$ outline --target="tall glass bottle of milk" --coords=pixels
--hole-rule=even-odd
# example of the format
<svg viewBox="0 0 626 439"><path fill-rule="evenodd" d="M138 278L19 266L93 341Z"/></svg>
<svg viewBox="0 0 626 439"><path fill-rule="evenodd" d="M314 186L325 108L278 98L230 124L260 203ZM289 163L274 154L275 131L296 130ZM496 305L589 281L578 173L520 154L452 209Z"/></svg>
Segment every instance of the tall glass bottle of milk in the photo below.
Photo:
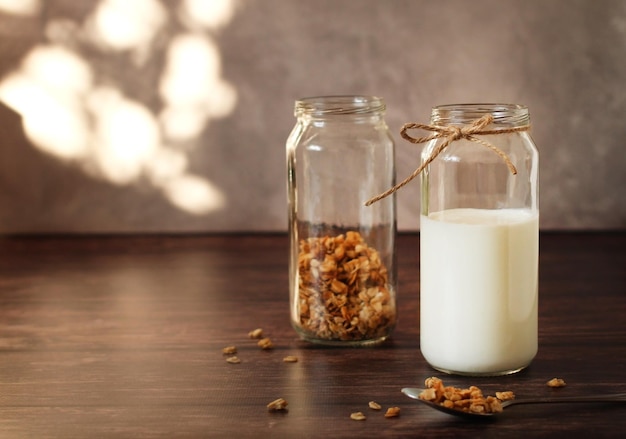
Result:
<svg viewBox="0 0 626 439"><path fill-rule="evenodd" d="M537 353L538 344L538 152L528 132L529 112L525 106L504 104L465 104L434 107L431 114L431 126L466 128L481 118L486 118L486 125L467 136L460 136L451 141L422 172L420 239L420 339L422 355L432 367L443 372L472 376L509 374L517 372L528 366ZM445 136L429 141L422 154L423 164L445 140Z"/></svg>

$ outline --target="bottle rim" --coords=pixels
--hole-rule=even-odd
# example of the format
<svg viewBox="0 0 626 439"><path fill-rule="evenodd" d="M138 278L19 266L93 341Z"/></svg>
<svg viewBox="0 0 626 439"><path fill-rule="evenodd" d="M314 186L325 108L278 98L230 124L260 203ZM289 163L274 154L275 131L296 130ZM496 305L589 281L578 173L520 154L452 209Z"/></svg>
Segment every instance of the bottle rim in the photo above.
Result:
<svg viewBox="0 0 626 439"><path fill-rule="evenodd" d="M294 113L297 118L304 115L321 117L330 116L353 115L370 115L384 113L386 106L383 99L377 96L359 95L331 95L327 96L321 96L300 98L295 101L295 106Z"/></svg>
<svg viewBox="0 0 626 439"><path fill-rule="evenodd" d="M527 106L519 104L495 103L468 103L466 104L451 104L439 105L432 108L431 115L431 123L438 125L467 124L487 114L493 115L493 125L520 126L530 124L530 114Z"/></svg>

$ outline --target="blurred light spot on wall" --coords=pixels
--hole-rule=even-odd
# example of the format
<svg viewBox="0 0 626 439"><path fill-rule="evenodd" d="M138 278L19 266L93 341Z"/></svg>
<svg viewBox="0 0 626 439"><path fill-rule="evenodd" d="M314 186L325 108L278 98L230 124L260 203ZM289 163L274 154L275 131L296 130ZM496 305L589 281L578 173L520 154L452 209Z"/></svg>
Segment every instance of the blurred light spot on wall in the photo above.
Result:
<svg viewBox="0 0 626 439"><path fill-rule="evenodd" d="M199 25L208 29L215 30L222 28L230 22L235 12L235 3L231 0L213 0L209 1L203 0L184 0L181 5L181 15L192 20Z"/></svg>
<svg viewBox="0 0 626 439"><path fill-rule="evenodd" d="M94 91L89 100L95 120L94 158L99 169L108 180L117 184L128 184L140 178L145 167L145 163L150 161L160 142L158 125L149 110L142 105L126 98L117 90L112 88L102 88Z"/></svg>
<svg viewBox="0 0 626 439"><path fill-rule="evenodd" d="M123 50L136 49L149 44L166 20L166 14L161 4L155 0L103 0L88 20L87 27L94 41L102 46L115 50Z"/></svg>
<svg viewBox="0 0 626 439"><path fill-rule="evenodd" d="M10 13L16 15L33 15L39 11L41 6L40 0L0 0L0 12Z"/></svg>
<svg viewBox="0 0 626 439"><path fill-rule="evenodd" d="M52 92L66 93L70 93L77 96L85 92L91 88L92 84L92 72L88 63L74 53L62 47L48 46L41 46L34 49L23 61L22 68L25 74L44 87Z"/></svg>
<svg viewBox="0 0 626 439"><path fill-rule="evenodd" d="M222 193L209 182L204 179L191 175L182 175L165 181L163 187L168 198L175 205L182 209L193 213L200 214L223 207L226 204Z"/></svg>
<svg viewBox="0 0 626 439"><path fill-rule="evenodd" d="M160 115L160 119L165 135L174 142L181 142L196 137L205 127L207 120L206 111L202 111L202 108L198 108L192 105L169 105L163 109Z"/></svg>
<svg viewBox="0 0 626 439"><path fill-rule="evenodd" d="M221 78L221 63L217 47L211 40L196 35L186 34L175 38L171 43L168 50L166 65L160 85L160 94L166 105L161 115L166 133L177 140L183 140L187 138L197 136L208 119L227 116L234 109L236 102L236 90Z"/></svg>
<svg viewBox="0 0 626 439"><path fill-rule="evenodd" d="M222 77L221 57L218 44L206 31L225 27L235 14L235 0L183 0L178 6L177 13L186 29L167 35L163 32L170 17L159 0L101 0L83 23L74 23L60 16L44 23L47 42L32 48L16 69L0 80L0 99L22 115L26 134L35 146L51 156L80 167L87 175L121 186L149 183L175 207L192 214L205 214L224 207L226 203L223 192L204 177L188 172L188 154L212 120L232 114L237 101L237 90ZM116 53L130 53L134 65L115 64L129 58L117 58L107 65L115 65L116 73L125 67L131 76L138 61L160 59L157 50L163 51L164 64L155 83L163 105L156 109L136 98L129 97L118 85L120 77L90 65L91 57L101 63ZM0 0L0 11L15 14L38 14L41 8L41 2L28 0ZM90 53L89 59L80 53Z"/></svg>
<svg viewBox="0 0 626 439"><path fill-rule="evenodd" d="M82 97L91 84L91 71L87 63L66 49L52 46L40 46L31 51L23 61L19 71L11 73L4 81L0 82L0 98L24 116L24 128L27 135L33 142L46 152L64 159L79 159L85 157L88 152L88 123L82 109Z"/></svg>
<svg viewBox="0 0 626 439"><path fill-rule="evenodd" d="M154 153L152 159L147 163L146 170L148 176L154 185L162 186L165 182L184 174L188 165L188 161L187 157L183 152L170 148L159 148Z"/></svg>

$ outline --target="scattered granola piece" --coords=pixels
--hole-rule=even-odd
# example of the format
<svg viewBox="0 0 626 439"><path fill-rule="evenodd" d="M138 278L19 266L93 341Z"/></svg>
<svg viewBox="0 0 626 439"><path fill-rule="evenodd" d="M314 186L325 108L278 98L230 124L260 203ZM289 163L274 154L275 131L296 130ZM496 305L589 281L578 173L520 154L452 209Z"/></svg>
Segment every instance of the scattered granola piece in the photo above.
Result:
<svg viewBox="0 0 626 439"><path fill-rule="evenodd" d="M261 339L263 336L263 330L260 328L258 328L253 330L248 333L249 337L253 339Z"/></svg>
<svg viewBox="0 0 626 439"><path fill-rule="evenodd" d="M374 401L370 401L368 404L369 408L375 410L381 410L382 406Z"/></svg>
<svg viewBox="0 0 626 439"><path fill-rule="evenodd" d="M434 401L437 397L435 389L429 388L424 390L419 394L419 398L423 400L430 401Z"/></svg>
<svg viewBox="0 0 626 439"><path fill-rule="evenodd" d="M511 400L515 398L515 394L511 391L506 391L502 392L496 392L496 398L501 401Z"/></svg>
<svg viewBox="0 0 626 439"><path fill-rule="evenodd" d="M298 358L295 356L290 355L283 358L283 362L292 363L298 362Z"/></svg>
<svg viewBox="0 0 626 439"><path fill-rule="evenodd" d="M237 353L237 348L234 346L227 346L222 349L223 354L226 355L233 355Z"/></svg>
<svg viewBox="0 0 626 439"><path fill-rule="evenodd" d="M492 413L499 413L503 411L502 405L500 400L496 397L497 398L492 398L491 396L487 398L487 403L489 404L489 408Z"/></svg>
<svg viewBox="0 0 626 439"><path fill-rule="evenodd" d="M353 412L355 413L351 413L350 418L357 421L361 421L366 419L366 416L361 412Z"/></svg>
<svg viewBox="0 0 626 439"><path fill-rule="evenodd" d="M554 378L550 380L547 383L548 386L553 388L562 387L566 386L566 383L563 379L559 378Z"/></svg>
<svg viewBox="0 0 626 439"><path fill-rule="evenodd" d="M272 412L285 411L288 409L286 408L288 404L286 400L282 398L279 398L267 404L267 407L268 411Z"/></svg>
<svg viewBox="0 0 626 439"><path fill-rule="evenodd" d="M263 338L257 342L258 346L262 348L264 350L272 349L273 347L273 345L270 339L271 338L265 337L267 338Z"/></svg>
<svg viewBox="0 0 626 439"><path fill-rule="evenodd" d="M398 417L400 414L400 408L398 407L392 407L388 408L384 416L387 418Z"/></svg>
<svg viewBox="0 0 626 439"><path fill-rule="evenodd" d="M229 363L233 364L237 364L241 363L241 360L236 356L231 356L225 359Z"/></svg>

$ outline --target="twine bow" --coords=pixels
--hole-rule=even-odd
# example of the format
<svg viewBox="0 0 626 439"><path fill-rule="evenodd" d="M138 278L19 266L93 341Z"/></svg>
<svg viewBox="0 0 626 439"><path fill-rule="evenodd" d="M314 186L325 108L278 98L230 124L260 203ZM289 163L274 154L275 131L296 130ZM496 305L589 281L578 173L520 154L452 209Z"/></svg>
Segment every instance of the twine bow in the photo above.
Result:
<svg viewBox="0 0 626 439"><path fill-rule="evenodd" d="M425 143L435 139L441 138L445 139L415 171L404 180L385 192L372 198L364 204L368 206L392 194L407 184L420 174L438 155L454 141L464 139L480 144L490 149L503 159L510 171L514 175L518 173L510 159L504 152L492 144L474 135L484 135L501 134L526 131L531 127L528 125L518 127L494 130L484 130L493 120L492 114L487 114L475 120L471 123L462 127L452 126L448 126L428 125L416 123L408 123L403 126L400 133L402 137L412 143L416 144ZM435 132L427 136L415 138L406 133L411 129L420 129Z"/></svg>

